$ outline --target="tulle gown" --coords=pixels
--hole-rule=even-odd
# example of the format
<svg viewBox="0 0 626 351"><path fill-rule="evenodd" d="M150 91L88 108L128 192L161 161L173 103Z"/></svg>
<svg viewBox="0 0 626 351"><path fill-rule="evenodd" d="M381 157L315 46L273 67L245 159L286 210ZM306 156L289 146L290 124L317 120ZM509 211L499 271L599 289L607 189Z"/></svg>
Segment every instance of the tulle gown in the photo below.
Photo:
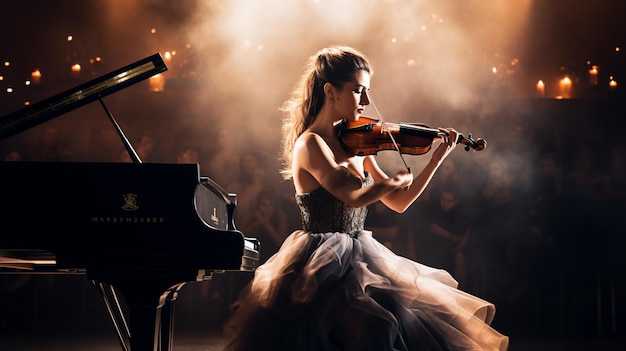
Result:
<svg viewBox="0 0 626 351"><path fill-rule="evenodd" d="M234 307L235 311L225 325L224 332L227 343L224 350L319 351L369 350L376 351L399 350L507 350L509 339L490 326L495 314L495 305L457 289L457 283L447 271L429 267L397 255L373 238L371 232L363 229L368 207L354 208L339 201L321 187L310 193L295 195L301 211L303 228L290 234L277 253L257 269L251 282L241 293ZM370 175L363 182L363 187L373 183Z"/></svg>

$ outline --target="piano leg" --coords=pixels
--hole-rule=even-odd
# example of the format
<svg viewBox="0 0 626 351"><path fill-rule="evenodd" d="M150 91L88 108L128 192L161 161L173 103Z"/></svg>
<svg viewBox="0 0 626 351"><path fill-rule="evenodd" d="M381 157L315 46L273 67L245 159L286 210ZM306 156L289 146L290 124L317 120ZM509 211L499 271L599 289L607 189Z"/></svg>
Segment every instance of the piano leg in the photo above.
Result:
<svg viewBox="0 0 626 351"><path fill-rule="evenodd" d="M173 343L174 311L174 303L181 288L189 281L195 281L197 272L192 276L183 278L182 284L177 277L169 279L159 279L159 277L133 276L118 276L105 278L90 276L91 280L99 283L95 284L100 290L117 332L123 351L171 351ZM129 318L124 318L124 314L119 304L115 290L119 291L123 295Z"/></svg>
<svg viewBox="0 0 626 351"><path fill-rule="evenodd" d="M130 351L130 331L116 293L113 287L106 283L94 280L92 282L98 290L104 302L112 321L118 337L121 346L123 351Z"/></svg>
<svg viewBox="0 0 626 351"><path fill-rule="evenodd" d="M160 297L158 305L127 303L129 310L130 332L130 339L131 351L171 351L173 343L174 311L174 302L177 298L178 292L186 283L179 283L166 290Z"/></svg>
<svg viewBox="0 0 626 351"><path fill-rule="evenodd" d="M174 302L178 296L178 292L186 283L181 283L171 288L161 296L159 305L157 308L157 314L155 326L155 330L160 331L159 333L160 340L158 341L159 351L168 351L173 349L174 315Z"/></svg>

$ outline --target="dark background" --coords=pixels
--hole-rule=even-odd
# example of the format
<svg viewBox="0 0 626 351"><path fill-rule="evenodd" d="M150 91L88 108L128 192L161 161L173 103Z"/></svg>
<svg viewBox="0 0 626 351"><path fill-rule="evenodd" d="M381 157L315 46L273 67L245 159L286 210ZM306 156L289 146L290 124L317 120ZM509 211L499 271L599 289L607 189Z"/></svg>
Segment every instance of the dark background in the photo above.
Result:
<svg viewBox="0 0 626 351"><path fill-rule="evenodd" d="M600 170L610 172L610 150L623 143L626 27L622 25L625 4L618 0L587 1L583 0L525 1L510 4L499 1L344 1L246 2L141 0L42 1L26 0L0 4L0 63L9 62L0 67L0 117L152 54L175 52L168 64L164 91L153 92L147 80L104 99L133 144L148 132L157 140L155 151L157 161L174 162L178 153L190 143L202 149L205 174L221 182L234 176L229 168L209 167L215 154L224 153L237 157L253 148L262 156L268 174L277 174L281 106L307 57L326 44L351 44L368 54L374 66L372 93L380 113L388 121L425 123L432 126L450 126L488 140L488 149L476 154L459 151L454 157L475 173L485 173L484 159L497 158L507 160L511 169L526 169L538 175L542 154L557 151L566 170L572 171L578 150L592 144ZM513 297L518 270L486 278L493 284L481 292L498 307L495 326L507 334L621 337L626 327L624 273L623 196L618 203L605 204L602 216L594 212L565 212L556 235L562 244L557 254L546 257L526 256L523 265L532 268L530 276L548 282L545 286L535 281ZM48 330L67 325L88 330L110 328L103 310L85 277L37 276L23 284L18 295L3 294L4 330ZM16 148L27 152L35 147L40 134L49 126L58 126L64 147L72 152L74 160L97 161L94 151L115 159L121 143L110 150L94 140L93 133L110 125L99 105L93 103L0 142L3 155ZM181 293L181 324L214 328L222 319L241 279L227 276L208 289L193 285ZM567 75L573 80L572 98L560 100L559 79ZM396 154L380 156L384 168L395 169L401 166ZM591 65L599 65L598 86L591 84L587 72ZM521 206L511 211L511 222L525 216L529 208ZM41 82L25 85L35 68L42 72ZM418 168L427 156L407 157L411 166ZM14 285L18 275L1 276L5 288ZM535 189L534 179L518 178L519 186ZM546 82L546 96L537 96L536 81ZM73 75L70 67L78 62L83 70ZM611 76L619 83L615 90L608 87ZM468 174L467 187L479 187ZM0 235L25 235L5 229ZM569 198L567 210L581 199ZM226 135L226 143L216 142L219 135ZM293 191L286 185L286 198Z"/></svg>

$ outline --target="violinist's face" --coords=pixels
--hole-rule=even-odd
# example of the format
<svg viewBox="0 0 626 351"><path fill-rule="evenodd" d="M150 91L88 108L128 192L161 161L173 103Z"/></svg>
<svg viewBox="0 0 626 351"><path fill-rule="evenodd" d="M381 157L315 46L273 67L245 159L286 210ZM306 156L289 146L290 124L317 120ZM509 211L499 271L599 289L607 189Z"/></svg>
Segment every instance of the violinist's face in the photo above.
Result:
<svg viewBox="0 0 626 351"><path fill-rule="evenodd" d="M370 104L369 94L370 82L370 74L364 70L360 70L355 73L355 80L344 83L343 87L339 90L334 98L333 105L338 114L343 118L352 121L356 121L363 114L365 106Z"/></svg>

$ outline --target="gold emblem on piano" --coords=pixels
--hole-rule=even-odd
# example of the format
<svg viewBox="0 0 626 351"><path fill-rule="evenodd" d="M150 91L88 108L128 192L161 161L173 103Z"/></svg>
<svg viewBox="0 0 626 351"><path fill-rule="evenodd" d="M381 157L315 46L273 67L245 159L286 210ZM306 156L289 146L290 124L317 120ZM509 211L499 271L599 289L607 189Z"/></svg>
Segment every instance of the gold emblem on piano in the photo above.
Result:
<svg viewBox="0 0 626 351"><path fill-rule="evenodd" d="M129 193L130 194L124 194L123 197L124 202L122 206L120 207L124 210L129 211L133 211L138 209L139 208L136 203L137 197L137 196L138 195Z"/></svg>

